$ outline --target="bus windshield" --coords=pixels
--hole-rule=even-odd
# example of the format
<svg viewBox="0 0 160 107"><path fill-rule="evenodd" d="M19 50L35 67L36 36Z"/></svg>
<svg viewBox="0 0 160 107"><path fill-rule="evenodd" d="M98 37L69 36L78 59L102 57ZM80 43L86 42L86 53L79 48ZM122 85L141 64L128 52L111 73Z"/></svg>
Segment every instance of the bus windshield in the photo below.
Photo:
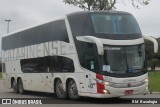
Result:
<svg viewBox="0 0 160 107"><path fill-rule="evenodd" d="M129 14L91 14L91 17L95 33L111 34L134 34L141 33L140 29L137 22L133 16Z"/></svg>
<svg viewBox="0 0 160 107"><path fill-rule="evenodd" d="M119 47L113 46L104 46L104 55L100 56L100 59L99 57L101 64L100 64L101 66L101 70L99 71L105 72L119 74L130 73L134 73L142 71L142 70L144 67L145 56L144 51L144 43L143 45L133 46L123 47L117 46Z"/></svg>

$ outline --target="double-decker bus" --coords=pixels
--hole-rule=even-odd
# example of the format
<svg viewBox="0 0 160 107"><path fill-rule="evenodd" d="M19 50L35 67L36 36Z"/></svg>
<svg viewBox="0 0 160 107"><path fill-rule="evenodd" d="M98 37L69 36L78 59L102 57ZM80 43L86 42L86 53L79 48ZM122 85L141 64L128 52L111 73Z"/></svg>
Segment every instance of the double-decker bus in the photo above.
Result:
<svg viewBox="0 0 160 107"><path fill-rule="evenodd" d="M65 98L68 96L72 99L82 96L101 98L118 97L126 95L144 94L148 92L148 75L146 67L144 38L154 43L154 52L158 52L158 45L156 40L148 36L143 36L136 20L130 13L115 11L86 11L84 12L77 12L66 15L45 23L9 34L2 38L2 55L3 77L4 85L9 88L13 88L13 92L23 94L26 90L42 92L55 93L58 98Z"/></svg>

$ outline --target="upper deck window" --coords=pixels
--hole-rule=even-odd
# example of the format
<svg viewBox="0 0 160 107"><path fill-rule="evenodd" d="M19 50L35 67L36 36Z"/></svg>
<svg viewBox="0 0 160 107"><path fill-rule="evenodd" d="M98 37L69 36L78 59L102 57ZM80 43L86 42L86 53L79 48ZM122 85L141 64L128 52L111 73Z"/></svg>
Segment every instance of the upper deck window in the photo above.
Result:
<svg viewBox="0 0 160 107"><path fill-rule="evenodd" d="M111 34L134 34L141 33L140 29L137 23L137 22L133 16L129 14L92 14L91 17L95 33Z"/></svg>
<svg viewBox="0 0 160 107"><path fill-rule="evenodd" d="M27 29L23 31L15 33L9 36L7 36L3 38L2 39L2 50L8 50L22 47L38 44L47 42L56 41L61 41L69 43L69 39L67 30L65 22L65 20L57 20L55 21L54 21L47 23L34 27L33 27L29 29Z"/></svg>

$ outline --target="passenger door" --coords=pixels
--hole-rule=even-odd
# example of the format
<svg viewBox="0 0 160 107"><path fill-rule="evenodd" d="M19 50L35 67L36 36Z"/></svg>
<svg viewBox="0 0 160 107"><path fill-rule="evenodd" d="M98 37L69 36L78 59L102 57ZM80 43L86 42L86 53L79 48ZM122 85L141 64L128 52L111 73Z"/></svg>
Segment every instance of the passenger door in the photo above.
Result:
<svg viewBox="0 0 160 107"><path fill-rule="evenodd" d="M95 84L96 86L95 81L94 79L95 75L94 71L96 70L96 66L95 57L90 55L92 54L89 52L85 54L85 69L86 67L84 78L85 76L85 82L87 90L86 91L90 93L93 93L95 89Z"/></svg>

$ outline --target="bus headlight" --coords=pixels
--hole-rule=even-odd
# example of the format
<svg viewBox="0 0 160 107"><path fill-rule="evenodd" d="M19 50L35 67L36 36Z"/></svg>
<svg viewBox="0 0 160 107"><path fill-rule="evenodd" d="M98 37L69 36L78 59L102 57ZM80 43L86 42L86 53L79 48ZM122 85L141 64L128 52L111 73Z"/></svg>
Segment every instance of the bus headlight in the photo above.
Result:
<svg viewBox="0 0 160 107"><path fill-rule="evenodd" d="M109 82L104 82L104 85L109 85Z"/></svg>
<svg viewBox="0 0 160 107"><path fill-rule="evenodd" d="M102 80L96 79L95 78L96 82L103 84L107 86L111 85L110 84L109 82Z"/></svg>
<svg viewBox="0 0 160 107"><path fill-rule="evenodd" d="M110 94L110 91L108 90L103 90L103 93L106 94Z"/></svg>

